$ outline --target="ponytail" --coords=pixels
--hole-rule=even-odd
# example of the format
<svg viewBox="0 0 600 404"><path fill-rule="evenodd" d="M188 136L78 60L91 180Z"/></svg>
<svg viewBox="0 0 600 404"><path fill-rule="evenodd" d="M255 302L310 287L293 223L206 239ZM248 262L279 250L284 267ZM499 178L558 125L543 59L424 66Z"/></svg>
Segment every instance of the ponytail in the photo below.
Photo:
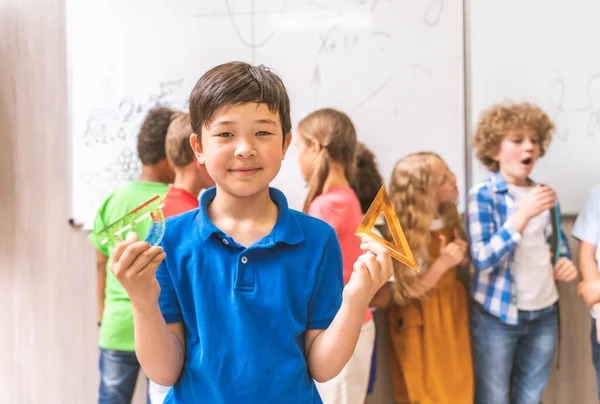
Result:
<svg viewBox="0 0 600 404"><path fill-rule="evenodd" d="M330 156L326 147L322 147L319 153L309 184L308 193L305 200L303 208L303 213L308 213L310 205L315 198L322 194L325 182L329 175L329 166Z"/></svg>

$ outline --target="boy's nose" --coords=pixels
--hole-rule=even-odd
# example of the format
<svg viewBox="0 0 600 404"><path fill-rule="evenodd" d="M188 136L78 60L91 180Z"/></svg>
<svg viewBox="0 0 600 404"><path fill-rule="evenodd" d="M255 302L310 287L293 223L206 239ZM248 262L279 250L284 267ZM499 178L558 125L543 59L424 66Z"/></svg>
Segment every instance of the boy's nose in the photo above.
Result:
<svg viewBox="0 0 600 404"><path fill-rule="evenodd" d="M256 150L252 142L241 140L237 145L236 149L235 154L237 157L246 158L250 158L255 156L256 154Z"/></svg>

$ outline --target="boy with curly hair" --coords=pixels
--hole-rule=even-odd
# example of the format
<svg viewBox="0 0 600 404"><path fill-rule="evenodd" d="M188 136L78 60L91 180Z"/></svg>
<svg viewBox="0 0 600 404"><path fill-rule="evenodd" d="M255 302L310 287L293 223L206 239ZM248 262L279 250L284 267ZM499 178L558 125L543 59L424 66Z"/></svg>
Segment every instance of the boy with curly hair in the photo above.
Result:
<svg viewBox="0 0 600 404"><path fill-rule="evenodd" d="M469 243L474 266L472 289L474 301L471 321L475 375L475 402L484 404L509 403L539 403L550 372L558 336L558 293L555 281L572 281L577 275L577 270L571 261L566 238L561 230L562 244L558 259L553 263L550 241L554 232L550 210L554 208L559 213L556 192L548 186L535 183L529 176L538 159L544 156L555 128L547 115L537 106L527 103L497 104L482 114L474 135L474 146L478 159L494 174L471 189L468 196L467 215Z"/></svg>
<svg viewBox="0 0 600 404"><path fill-rule="evenodd" d="M110 271L110 259L114 251L107 244L102 245L97 237L96 233L155 196L164 197L168 189L168 184L173 182L174 172L166 157L165 144L166 134L174 113L170 108L158 107L149 111L140 129L137 141L137 152L142 165L140 178L127 184L111 193L103 202L96 215L93 230L90 234L89 239L96 249L98 324L100 328L99 344L100 350L99 366L100 370L99 403L129 403L133 395L140 366L134 351L134 328L131 302L125 290ZM141 224L134 229L140 238L144 239L149 227Z"/></svg>

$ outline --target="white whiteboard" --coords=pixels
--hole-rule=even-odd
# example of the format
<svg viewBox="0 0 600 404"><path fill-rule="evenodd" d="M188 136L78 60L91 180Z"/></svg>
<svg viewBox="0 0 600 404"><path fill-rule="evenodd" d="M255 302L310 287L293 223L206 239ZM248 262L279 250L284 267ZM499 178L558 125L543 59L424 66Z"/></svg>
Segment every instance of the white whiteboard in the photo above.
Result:
<svg viewBox="0 0 600 404"><path fill-rule="evenodd" d="M487 0L468 2L469 34L469 68L472 124L475 125L480 111L499 101L506 99L525 100L537 103L557 124L557 132L547 154L535 167L532 177L538 181L548 183L558 191L562 209L565 213L576 214L582 207L589 189L600 181L600 53L597 40L600 36L600 26L596 17L600 14L600 2L593 0ZM472 178L476 182L489 174L475 161Z"/></svg>
<svg viewBox="0 0 600 404"><path fill-rule="evenodd" d="M67 13L70 119L72 146L72 214L75 221L89 225L100 202L116 185L135 178L139 171L135 150L136 131L148 108L158 103L185 109L189 92L203 72L220 63L235 60L267 65L281 75L290 93L293 125L312 110L323 107L334 107L348 113L356 125L359 138L374 150L387 182L393 165L403 155L416 150L435 150L443 155L460 180L462 190L465 176L462 0L311 0L179 1L151 0L67 0ZM293 147L273 185L285 191L292 208L301 208L306 191L297 166L296 152Z"/></svg>

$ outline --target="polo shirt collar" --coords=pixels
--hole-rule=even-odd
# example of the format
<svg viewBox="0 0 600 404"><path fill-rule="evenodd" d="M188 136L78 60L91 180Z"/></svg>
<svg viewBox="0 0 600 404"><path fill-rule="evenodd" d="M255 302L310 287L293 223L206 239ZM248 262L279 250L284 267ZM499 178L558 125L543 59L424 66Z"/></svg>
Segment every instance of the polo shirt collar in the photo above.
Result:
<svg viewBox="0 0 600 404"><path fill-rule="evenodd" d="M255 244L264 246L269 244L278 243L283 243L291 245L298 244L304 240L304 235L301 227L295 215L288 205L287 200L282 192L274 188L270 187L269 192L271 200L278 206L278 219L271 233ZM197 218L201 236L204 242L213 234L218 234L220 238L227 235L209 219L207 207L214 200L217 191L215 186L203 192L200 198L199 211Z"/></svg>

